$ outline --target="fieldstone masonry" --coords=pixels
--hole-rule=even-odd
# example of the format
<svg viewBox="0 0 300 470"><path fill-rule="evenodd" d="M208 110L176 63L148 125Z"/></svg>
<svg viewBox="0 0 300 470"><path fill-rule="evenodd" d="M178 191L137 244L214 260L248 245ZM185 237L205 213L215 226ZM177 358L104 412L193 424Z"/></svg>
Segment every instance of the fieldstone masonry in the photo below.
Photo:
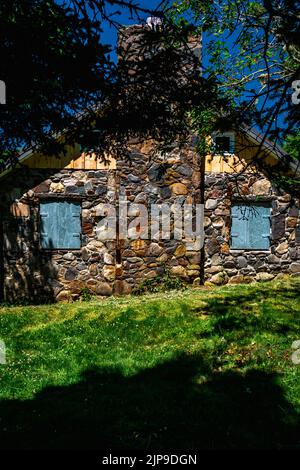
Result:
<svg viewBox="0 0 300 470"><path fill-rule="evenodd" d="M4 295L6 300L14 301L23 298L34 300L65 300L78 298L82 289L87 288L96 295L128 294L145 279L151 279L163 273L167 266L174 275L178 275L187 281L192 281L199 276L199 253L187 251L184 242L176 240L122 240L100 241L97 233L100 217L98 211L99 204L112 204L117 207L120 190L124 188L128 202L143 204L148 208L154 203L195 203L199 197L197 160L193 151L188 148L180 150L175 146L166 157L155 151L154 143L150 141L141 145L133 145L130 161L119 161L116 170L76 170L66 169L55 172L50 170L18 170L5 180L5 190L1 198L3 225L4 279ZM82 215L81 222L82 234L80 250L45 250L40 247L39 206L40 200L56 199L81 201ZM138 214L128 211L128 224L132 221Z"/></svg>
<svg viewBox="0 0 300 470"><path fill-rule="evenodd" d="M280 191L261 173L257 171L250 171L245 174L238 175L234 174L207 174L205 181L206 186L205 197L205 250L206 254L205 267L206 278L210 283L217 284L248 282L270 280L285 273L300 274L300 241L296 235L296 228L299 224L299 199L293 199L291 195ZM233 202L264 202L271 205L270 250L230 250L231 208Z"/></svg>
<svg viewBox="0 0 300 470"><path fill-rule="evenodd" d="M166 268L175 276L179 276L186 283L199 283L200 251L188 251L185 241L148 239L100 241L97 235L98 209L100 203L110 203L117 206L121 191L125 192L129 202L143 204L148 208L153 204L200 203L200 177L198 157L191 143L182 149L175 145L164 155L157 151L154 142L148 141L141 144L132 142L130 160L118 162L116 170L24 170L15 171L3 181L4 192L1 196L3 234L4 270L4 294L7 301L19 300L23 297L32 301L66 300L77 299L84 288L100 296L128 294L146 279L154 279L158 275L162 275ZM300 247L295 230L299 223L299 202L286 193L279 193L262 173L252 172L238 176L234 174L207 174L205 180L205 274L207 283L219 284L269 280L286 273L300 274ZM63 199L80 201L82 209L81 217L82 237L80 250L44 250L40 248L39 206L40 200ZM272 234L270 251L230 250L231 205L236 200L267 201L272 205ZM128 223L132 222L137 215L134 210L128 213ZM132 227L135 232L140 227Z"/></svg>

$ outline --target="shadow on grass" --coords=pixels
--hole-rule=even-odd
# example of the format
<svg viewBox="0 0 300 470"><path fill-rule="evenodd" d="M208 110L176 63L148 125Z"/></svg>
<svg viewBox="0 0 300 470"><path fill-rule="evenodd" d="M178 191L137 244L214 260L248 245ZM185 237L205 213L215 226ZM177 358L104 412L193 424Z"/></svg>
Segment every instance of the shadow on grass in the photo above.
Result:
<svg viewBox="0 0 300 470"><path fill-rule="evenodd" d="M110 449L154 449L159 450L182 449L253 448L300 448L300 433L299 416L285 399L277 380L277 376L254 370L250 371L244 376L238 373L216 373L209 370L200 357L183 356L130 377L124 377L119 370L107 369L97 369L85 372L79 383L65 387L52 387L44 390L31 401L3 401L0 405L1 427L0 448L5 449Z"/></svg>
<svg viewBox="0 0 300 470"><path fill-rule="evenodd" d="M194 314L201 314L205 313L214 317L213 323L215 330L218 334L222 334L227 331L231 333L239 330L247 331L255 328L256 331L269 331L280 335L284 335L290 332L299 334L300 330L300 282L290 287L285 286L267 289L267 283L262 289L258 289L252 286L249 292L234 291L229 290L223 293L221 297L206 298L206 308L192 309ZM294 309L292 309L291 299L294 301Z"/></svg>

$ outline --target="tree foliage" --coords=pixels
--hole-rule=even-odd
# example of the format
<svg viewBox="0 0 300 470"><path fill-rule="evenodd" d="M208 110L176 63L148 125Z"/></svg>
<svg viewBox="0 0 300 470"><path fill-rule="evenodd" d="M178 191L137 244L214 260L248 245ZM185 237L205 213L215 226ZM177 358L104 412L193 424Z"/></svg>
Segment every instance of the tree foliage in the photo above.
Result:
<svg viewBox="0 0 300 470"><path fill-rule="evenodd" d="M202 111L208 105L213 109L228 109L227 99L218 92L212 79L202 79L198 59L189 48L188 39L191 32L190 27L177 29L171 22L166 22L163 28L140 27L132 31L132 37L128 42L131 47L123 47L125 33L117 19L118 9L123 8L139 22L145 23L145 16L163 14L149 11L140 7L136 2L117 0L92 0L88 2L77 0L61 3L54 0L4 0L0 7L0 17L2 24L0 35L0 77L7 85L7 105L0 107L0 147L2 166L16 162L17 149L36 148L53 156L63 150L65 144L79 142L87 150L102 159L108 151L122 157L126 156L126 143L129 138L143 138L150 136L165 144L179 136L184 140L190 129L191 111L196 108ZM117 28L121 36L118 49L119 62L115 63L110 57L112 49L102 41L101 30L108 25Z"/></svg>
<svg viewBox="0 0 300 470"><path fill-rule="evenodd" d="M299 161L300 161L300 131L299 131L295 134L291 134L286 137L286 141L284 147L287 152L295 159Z"/></svg>
<svg viewBox="0 0 300 470"><path fill-rule="evenodd" d="M283 137L287 132L299 128L299 106L295 106L291 99L293 81L300 78L300 33L299 10L300 2L296 0L220 0L214 1L184 0L173 2L168 12L173 22L185 25L189 24L202 31L206 37L204 71L205 76L215 77L219 88L230 94L243 112L250 118L251 122L262 130L264 135L276 140Z"/></svg>
<svg viewBox="0 0 300 470"><path fill-rule="evenodd" d="M0 164L14 163L18 148L24 150L34 146L49 154L58 154L66 143L80 142L85 149L101 158L108 152L124 157L128 138L153 137L165 144L180 136L184 140L191 130L200 136L202 131L207 132L208 115L210 128L230 127L234 123L244 122L261 128L265 135L276 140L285 132L293 134L299 125L299 107L291 103L292 82L300 76L298 1L284 0L202 0L162 1L158 12L141 7L137 0L70 0L63 2L52 0L2 0L0 7L1 30L0 35L0 77L7 85L7 105L0 105ZM101 32L108 25L121 31L119 15L121 11L145 26L145 16L163 16L164 27L154 30L144 27L138 31L129 48L118 47L119 63L111 59L112 47L103 43ZM204 62L201 70L189 46L190 35L203 35ZM288 119L284 126L282 116ZM139 54L135 49L139 42Z"/></svg>
<svg viewBox="0 0 300 470"><path fill-rule="evenodd" d="M74 121L74 115L90 104L92 100L102 99L107 90L107 78L113 65L108 57L109 48L99 42L100 27L99 22L80 17L71 9L64 5L59 5L52 0L5 0L0 3L0 18L1 22L0 37L0 77L7 85L7 104L0 106L0 150L2 155L13 156L17 148L25 149L33 145L41 146L51 153L56 142L53 136L69 126Z"/></svg>

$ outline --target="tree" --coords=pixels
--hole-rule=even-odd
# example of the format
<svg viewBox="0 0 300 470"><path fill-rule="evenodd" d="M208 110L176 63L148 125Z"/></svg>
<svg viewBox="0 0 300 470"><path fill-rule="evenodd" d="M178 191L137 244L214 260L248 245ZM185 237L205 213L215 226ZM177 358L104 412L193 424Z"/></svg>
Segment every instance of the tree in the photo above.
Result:
<svg viewBox="0 0 300 470"><path fill-rule="evenodd" d="M10 0L1 2L0 7L1 28L0 33L0 77L7 85L7 105L0 105L0 149L3 161L5 157L10 158L14 156L17 148L26 149L34 143L51 153L57 142L52 136L69 126L74 121L74 115L90 104L91 100L101 98L106 94L107 80L106 75L112 66L108 54L109 48L99 42L100 24L90 19L78 17L75 12L63 5L58 5L52 0Z"/></svg>
<svg viewBox="0 0 300 470"><path fill-rule="evenodd" d="M121 156L126 154L125 143L129 137L144 137L150 135L165 144L180 135L183 140L189 129L189 112L195 106L200 106L209 101L212 107L220 108L213 80L203 80L200 75L199 64L187 45L190 28L181 28L179 32L169 23L163 28L144 28L138 38L139 46L139 57L132 55L130 50L118 49L119 59L118 65L110 59L111 47L103 44L100 34L105 22L119 29L120 25L114 18L118 8L124 8L140 21L142 15L154 14L131 1L113 0L70 1L59 4L53 0L4 0L0 6L0 17L2 25L0 33L0 77L7 85L7 105L0 105L0 164L4 167L8 164L16 164L17 149L26 150L32 146L55 156L64 149L65 144L79 142L88 151L102 158L106 150Z"/></svg>
<svg viewBox="0 0 300 470"><path fill-rule="evenodd" d="M241 122L260 127L266 136L273 138L275 142L283 136L280 115L288 116L291 129L299 122L299 107L292 105L290 97L293 82L299 71L299 42L296 4L288 0L236 0L232 3L228 0L212 1L187 0L171 3L163 1L159 12L145 9L133 0L71 0L63 3L52 0L4 0L0 7L2 23L0 49L1 58L0 77L7 85L7 106L0 105L0 128L2 164L6 165L8 159L15 163L16 148L26 149L34 145L49 154L58 154L66 143L79 142L89 151L103 158L105 150L114 151L121 156L126 154L123 143L131 136L142 137L151 135L165 144L179 135L183 140L191 129L191 118L210 110L214 115L215 125L224 127ZM111 48L102 42L100 32L106 24L120 29L117 13L122 8L139 21L145 21L145 15L160 15L164 21L164 29L146 30L140 42L143 59L133 64L128 54L117 64L110 59ZM203 76L196 67L188 80L184 79L185 64L188 53L188 37L199 32L206 34ZM134 77L130 72L131 68L135 70ZM119 56L125 53L119 49ZM64 138L57 138L63 132Z"/></svg>
<svg viewBox="0 0 300 470"><path fill-rule="evenodd" d="M293 104L291 98L293 82L300 77L300 42L299 1L291 0L225 0L215 1L186 0L173 3L168 12L171 19L179 25L191 24L194 28L202 30L206 36L204 74L209 77L214 76L220 89L231 95L239 110L249 121L263 132L265 138L269 137L276 142L282 140L289 131L299 128L299 106Z"/></svg>

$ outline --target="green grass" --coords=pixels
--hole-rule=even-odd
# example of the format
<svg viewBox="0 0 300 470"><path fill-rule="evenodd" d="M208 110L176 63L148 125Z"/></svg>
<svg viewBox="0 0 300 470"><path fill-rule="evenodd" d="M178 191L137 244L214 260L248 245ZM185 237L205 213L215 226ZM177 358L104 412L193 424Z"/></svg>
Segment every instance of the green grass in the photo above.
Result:
<svg viewBox="0 0 300 470"><path fill-rule="evenodd" d="M183 291L69 304L59 304L43 306L0 307L0 339L5 341L7 349L7 365L0 365L0 448L53 448L149 449L254 448L300 448L300 368L291 361L291 343L300 338L300 280L294 278L282 281L209 289L191 289Z"/></svg>

